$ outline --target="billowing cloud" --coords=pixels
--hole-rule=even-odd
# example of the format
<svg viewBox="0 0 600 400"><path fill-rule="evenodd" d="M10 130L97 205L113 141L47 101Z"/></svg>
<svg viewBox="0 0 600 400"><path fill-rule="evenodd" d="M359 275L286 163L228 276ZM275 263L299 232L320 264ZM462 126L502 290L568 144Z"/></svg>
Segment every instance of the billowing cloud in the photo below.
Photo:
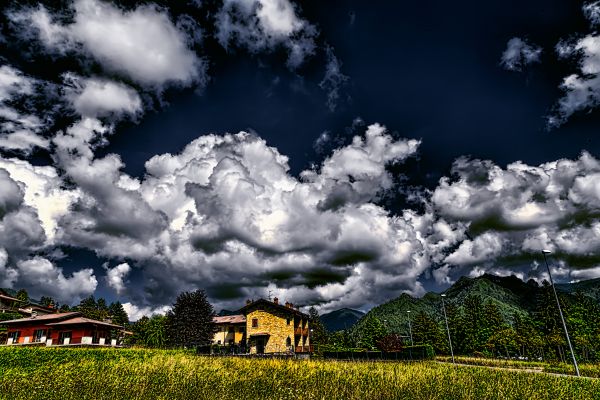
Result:
<svg viewBox="0 0 600 400"><path fill-rule="evenodd" d="M502 55L500 64L506 69L512 71L521 71L528 65L534 63L539 63L542 51L541 47L529 43L525 40L517 37L510 39L507 43L507 47Z"/></svg>
<svg viewBox="0 0 600 400"><path fill-rule="evenodd" d="M36 257L31 259L18 262L15 270L18 272L17 287L22 287L28 289L32 296L36 296L45 295L50 296L62 302L72 303L95 292L97 282L92 269L88 268L81 269L75 272L69 277L65 276L61 268L56 266L48 260L40 257Z"/></svg>
<svg viewBox="0 0 600 400"><path fill-rule="evenodd" d="M63 188L63 182L56 169L50 166L33 166L29 162L15 158L9 159L0 158L0 171L4 170L8 173L12 181L16 182L20 187L23 194L23 201L25 205L30 207L35 210L47 239L53 240L58 228L58 220L63 216L67 214L73 202L79 196L79 192L76 188L68 190Z"/></svg>
<svg viewBox="0 0 600 400"><path fill-rule="evenodd" d="M203 73L203 65L188 45L189 38L176 27L165 11L153 5L142 5L131 11L125 11L107 2L96 0L75 0L72 6L74 14L72 23L63 25L43 6L33 9L24 9L9 15L13 21L21 24L26 33L31 36L29 29L34 29L38 37L48 50L61 54L81 51L91 56L107 70L131 79L141 85L159 88L170 83L187 85L199 79Z"/></svg>
<svg viewBox="0 0 600 400"><path fill-rule="evenodd" d="M116 295L120 295L125 292L126 284L125 279L130 272L131 268L128 263L122 263L112 268L107 268L107 272L106 279L108 286L112 288L118 294Z"/></svg>
<svg viewBox="0 0 600 400"><path fill-rule="evenodd" d="M223 47L228 48L233 45L247 48L251 52L270 51L279 46L285 47L288 51L288 64L291 68L295 68L302 64L306 57L313 54L315 50L315 41L316 31L315 27L297 15L297 10L293 3L288 0L225 0L221 9L217 15L216 27L217 31L216 36L219 42Z"/></svg>
<svg viewBox="0 0 600 400"><path fill-rule="evenodd" d="M16 100L31 97L37 84L36 80L26 76L18 70L8 65L0 66L0 122L0 148L29 153L34 147L47 148L50 143L38 134L44 125L43 121L35 115L20 111L12 105Z"/></svg>
<svg viewBox="0 0 600 400"><path fill-rule="evenodd" d="M0 169L0 218L6 214L19 208L23 201L23 193L20 186L13 180L5 169Z"/></svg>
<svg viewBox="0 0 600 400"><path fill-rule="evenodd" d="M530 166L520 162L510 163L505 170L488 161L460 159L455 162L453 169L454 178L443 178L431 197L431 203L435 213L446 221L464 223L469 235L455 250L444 258L442 263L454 266L471 266L492 271L498 269L525 266L532 260L532 254L539 254L543 248L554 251L556 259L564 263L565 268L585 269L597 266L600 261L596 255L600 249L600 175L600 162L585 151L577 160L562 159L537 166Z"/></svg>
<svg viewBox="0 0 600 400"><path fill-rule="evenodd" d="M135 90L121 83L98 78L93 78L83 79L69 74L67 78L69 84L66 95L74 110L83 117L95 118L108 116L117 117L124 115L135 116L142 111L142 103L139 95Z"/></svg>
<svg viewBox="0 0 600 400"><path fill-rule="evenodd" d="M549 127L556 127L561 125L569 119L575 113L596 108L600 102L600 35L594 32L581 37L576 37L560 41L555 48L559 57L565 59L577 59L579 71L564 78L560 86L565 95L559 100L554 113L547 118ZM598 24L600 12L599 1L583 5L583 11L593 27Z"/></svg>
<svg viewBox="0 0 600 400"><path fill-rule="evenodd" d="M155 308L149 307L139 307L129 302L127 302L122 304L124 309L128 315L130 321L132 322L136 321L145 316L150 317L153 315L163 315L170 310L170 306L163 306Z"/></svg>

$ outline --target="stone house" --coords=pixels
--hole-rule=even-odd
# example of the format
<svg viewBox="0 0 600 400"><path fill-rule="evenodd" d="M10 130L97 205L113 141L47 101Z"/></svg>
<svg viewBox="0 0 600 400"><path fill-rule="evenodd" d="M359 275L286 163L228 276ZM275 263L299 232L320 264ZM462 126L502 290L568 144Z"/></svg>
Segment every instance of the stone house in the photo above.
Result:
<svg viewBox="0 0 600 400"><path fill-rule="evenodd" d="M246 318L246 325L247 345L250 353L255 354L288 352L301 353L311 353L309 334L309 316L301 312L290 303L279 304L277 297L272 302L264 299L260 299L256 301L249 301L240 311Z"/></svg>
<svg viewBox="0 0 600 400"><path fill-rule="evenodd" d="M218 325L218 330L213 339L213 344L244 345L246 351L252 354L285 353L312 353L310 342L309 316L301 312L290 303L280 304L277 298L272 301L261 299L254 301L248 300L245 306L239 310L239 314L229 316L217 317L213 320Z"/></svg>

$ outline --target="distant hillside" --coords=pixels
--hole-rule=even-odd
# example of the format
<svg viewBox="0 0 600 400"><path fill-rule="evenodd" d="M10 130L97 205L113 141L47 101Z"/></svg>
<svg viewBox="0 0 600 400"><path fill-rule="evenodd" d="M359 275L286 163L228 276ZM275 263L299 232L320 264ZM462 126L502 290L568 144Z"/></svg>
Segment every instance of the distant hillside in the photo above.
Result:
<svg viewBox="0 0 600 400"><path fill-rule="evenodd" d="M320 318L323 323L325 327L328 331L333 332L342 330L347 329L351 327L366 314L362 311L346 308L341 309L337 310L321 315Z"/></svg>
<svg viewBox="0 0 600 400"><path fill-rule="evenodd" d="M457 282L444 292L446 296L446 304L451 304L462 310L465 299L470 295L479 296L483 302L494 302L507 323L512 323L515 314L524 316L532 313L535 304L541 293L542 289L538 283L532 280L525 282L514 276L503 277L487 274L475 278L461 277ZM426 294L421 298L414 298L407 294L403 294L397 298L371 309L355 326L354 330L360 330L365 321L370 317L377 317L385 326L390 331L404 334L408 332L408 317L414 318L419 312L423 311L431 317L441 323L443 319L440 294L431 292ZM580 294L591 299L600 305L600 278L576 283L556 284L557 290L569 299L574 299L576 294ZM407 313L410 309L411 313Z"/></svg>

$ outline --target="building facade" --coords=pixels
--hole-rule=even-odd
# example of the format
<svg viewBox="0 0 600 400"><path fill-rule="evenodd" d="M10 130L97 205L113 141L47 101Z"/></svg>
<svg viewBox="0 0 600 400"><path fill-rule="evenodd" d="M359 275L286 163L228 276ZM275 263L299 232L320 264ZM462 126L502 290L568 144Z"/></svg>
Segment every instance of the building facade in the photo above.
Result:
<svg viewBox="0 0 600 400"><path fill-rule="evenodd" d="M219 316L214 318L213 321L216 325L218 329L213 338L213 344L222 345L235 345L244 346L246 342L246 318L242 315L233 315L229 316Z"/></svg>
<svg viewBox="0 0 600 400"><path fill-rule="evenodd" d="M120 344L120 333L124 331L122 327L105 322L82 317L80 312L67 312L42 315L0 322L0 324L7 327L7 338L6 345L40 345L51 346L84 345L115 346Z"/></svg>
<svg viewBox="0 0 600 400"><path fill-rule="evenodd" d="M246 318L247 347L250 354L282 353L308 353L312 351L309 335L309 316L301 312L290 303L280 304L276 297L273 302L263 299L255 301L249 301L240 311Z"/></svg>

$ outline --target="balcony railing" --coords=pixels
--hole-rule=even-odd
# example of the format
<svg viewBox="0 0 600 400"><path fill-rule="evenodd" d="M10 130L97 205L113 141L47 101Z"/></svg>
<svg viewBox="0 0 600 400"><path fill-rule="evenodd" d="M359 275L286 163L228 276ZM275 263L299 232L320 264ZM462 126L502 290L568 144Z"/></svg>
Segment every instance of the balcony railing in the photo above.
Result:
<svg viewBox="0 0 600 400"><path fill-rule="evenodd" d="M296 346L295 349L295 353L312 353L313 351L313 345L307 345L305 346Z"/></svg>
<svg viewBox="0 0 600 400"><path fill-rule="evenodd" d="M296 327L294 330L294 334L297 335L308 336L308 328L306 328Z"/></svg>

